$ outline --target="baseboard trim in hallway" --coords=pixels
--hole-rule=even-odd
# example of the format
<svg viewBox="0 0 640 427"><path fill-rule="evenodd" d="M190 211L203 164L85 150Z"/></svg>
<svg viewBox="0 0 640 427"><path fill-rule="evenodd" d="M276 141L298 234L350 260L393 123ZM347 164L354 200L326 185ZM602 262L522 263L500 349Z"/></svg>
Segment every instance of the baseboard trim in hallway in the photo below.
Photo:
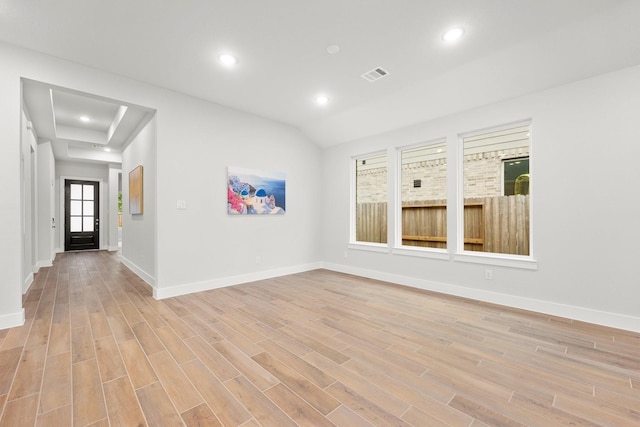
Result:
<svg viewBox="0 0 640 427"><path fill-rule="evenodd" d="M154 276L147 272L125 257L118 253L118 255L123 265L125 266L134 273L147 283L147 284L153 288L156 282Z"/></svg>

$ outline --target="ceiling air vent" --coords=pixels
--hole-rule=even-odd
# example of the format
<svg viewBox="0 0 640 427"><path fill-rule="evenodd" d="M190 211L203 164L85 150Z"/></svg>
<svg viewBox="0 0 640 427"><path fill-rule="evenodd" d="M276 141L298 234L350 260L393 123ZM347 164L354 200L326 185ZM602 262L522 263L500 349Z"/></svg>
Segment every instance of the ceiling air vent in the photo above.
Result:
<svg viewBox="0 0 640 427"><path fill-rule="evenodd" d="M370 82L374 82L388 75L388 71L387 71L380 67L378 67L361 75L361 77Z"/></svg>

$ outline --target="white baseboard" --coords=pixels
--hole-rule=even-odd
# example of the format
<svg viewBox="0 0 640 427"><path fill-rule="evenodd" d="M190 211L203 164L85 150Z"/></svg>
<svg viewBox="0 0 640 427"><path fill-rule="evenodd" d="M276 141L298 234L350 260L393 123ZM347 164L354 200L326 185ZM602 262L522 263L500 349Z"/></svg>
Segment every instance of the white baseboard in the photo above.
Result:
<svg viewBox="0 0 640 427"><path fill-rule="evenodd" d="M120 257L122 263L131 270L150 286L155 287L155 278L132 262L123 256Z"/></svg>
<svg viewBox="0 0 640 427"><path fill-rule="evenodd" d="M42 260L37 262L36 267L39 271L40 268L47 267L51 267L53 264L52 260Z"/></svg>
<svg viewBox="0 0 640 427"><path fill-rule="evenodd" d="M33 282L34 278L34 274L33 273L29 273L27 277L25 279L23 283L22 292L23 295L26 294L30 287Z"/></svg>
<svg viewBox="0 0 640 427"><path fill-rule="evenodd" d="M322 268L322 263L312 263L257 272L220 278L206 281L185 284L176 286L159 288L154 288L153 295L155 299L161 299L209 290L251 282L268 279L276 277L304 272Z"/></svg>
<svg viewBox="0 0 640 427"><path fill-rule="evenodd" d="M118 251L120 249L119 246L108 246L107 250L111 252Z"/></svg>
<svg viewBox="0 0 640 427"><path fill-rule="evenodd" d="M631 316L553 302L522 297L427 280L372 270L331 263L319 262L226 277L205 281L160 288L155 286L155 279L122 256L122 263L129 268L146 282L153 287L153 296L157 299L162 299L230 286L323 268L334 271L373 279L435 292L460 297L571 319L640 333L640 317Z"/></svg>
<svg viewBox="0 0 640 427"><path fill-rule="evenodd" d="M462 297L535 312L621 329L640 333L640 317L636 317L558 303L521 297L432 281L394 274L331 263L323 263L323 268L330 270L393 283L450 295Z"/></svg>
<svg viewBox="0 0 640 427"><path fill-rule="evenodd" d="M24 309L20 309L20 311L13 313L2 315L0 315L0 330L24 325L25 319L25 313Z"/></svg>

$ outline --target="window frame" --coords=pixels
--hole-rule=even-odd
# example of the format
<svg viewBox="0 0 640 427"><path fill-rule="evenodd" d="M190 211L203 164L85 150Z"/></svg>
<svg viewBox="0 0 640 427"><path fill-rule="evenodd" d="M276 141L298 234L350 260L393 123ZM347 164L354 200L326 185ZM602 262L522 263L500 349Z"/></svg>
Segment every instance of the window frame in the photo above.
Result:
<svg viewBox="0 0 640 427"><path fill-rule="evenodd" d="M348 249L404 256L438 259L448 261L531 270L538 270L538 265L534 250L534 190L531 182L529 190L530 199L529 226L529 255L522 255L469 251L464 249L464 138L524 126L529 126L529 173L535 175L534 144L534 131L533 120L529 118L495 126L490 126L483 128L401 146L390 147L349 156L350 189L349 239L346 245ZM444 142L446 144L447 174L447 248L440 248L402 246L402 151ZM357 228L356 208L357 196L357 161L378 156L386 156L387 182L387 243L364 242L356 240ZM502 193L504 189L504 174L501 170L500 184ZM349 254L345 250L345 258Z"/></svg>
<svg viewBox="0 0 640 427"><path fill-rule="evenodd" d="M529 193L530 197L529 202L529 255L519 255L489 252L467 251L464 247L464 188L465 184L464 169L464 139L471 137L493 132L497 132L517 127L528 126L529 130L529 173L534 176L535 165L534 154L534 133L533 120L529 118L496 126L493 126L457 134L456 173L456 220L456 248L452 257L454 261L527 269L537 270L537 263L534 250L534 196L534 186L530 182ZM504 189L504 182L500 184Z"/></svg>
<svg viewBox="0 0 640 427"><path fill-rule="evenodd" d="M402 240L403 231L402 228L402 205L403 207L402 192L403 185L402 178L402 168L403 152L406 151L438 144L444 144L446 151L447 171L445 175L447 180L445 197L447 212L449 208L449 150L450 152L449 141L445 136L403 146L396 147L395 151L396 173L396 182L394 198L395 215L396 219L393 230L395 234L394 239L395 244L392 249L392 254L441 259L449 260L450 256L450 246L451 240L447 232L447 248L435 248L403 245Z"/></svg>
<svg viewBox="0 0 640 427"><path fill-rule="evenodd" d="M387 228L387 243L381 243L361 241L357 241L357 211L356 207L357 201L357 161L375 157L386 156L387 179L386 183L387 187L387 215L388 217L390 208L388 191L389 183L389 155L388 150L383 149L351 156L349 159L350 165L350 214L349 241L347 245L347 249L353 249L388 253L390 250L390 235L388 226Z"/></svg>

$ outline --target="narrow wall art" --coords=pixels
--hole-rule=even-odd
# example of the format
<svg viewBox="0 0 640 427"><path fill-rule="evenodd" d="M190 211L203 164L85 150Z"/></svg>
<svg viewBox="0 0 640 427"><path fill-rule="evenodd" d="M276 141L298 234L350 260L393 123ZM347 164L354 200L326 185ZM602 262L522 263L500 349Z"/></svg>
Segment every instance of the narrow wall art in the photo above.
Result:
<svg viewBox="0 0 640 427"><path fill-rule="evenodd" d="M133 215L142 215L144 210L143 195L143 166L139 165L129 173L129 212Z"/></svg>
<svg viewBox="0 0 640 427"><path fill-rule="evenodd" d="M229 215L247 215L284 214L286 209L286 177L284 172L246 169L238 167L228 167L228 199L227 210Z"/></svg>

